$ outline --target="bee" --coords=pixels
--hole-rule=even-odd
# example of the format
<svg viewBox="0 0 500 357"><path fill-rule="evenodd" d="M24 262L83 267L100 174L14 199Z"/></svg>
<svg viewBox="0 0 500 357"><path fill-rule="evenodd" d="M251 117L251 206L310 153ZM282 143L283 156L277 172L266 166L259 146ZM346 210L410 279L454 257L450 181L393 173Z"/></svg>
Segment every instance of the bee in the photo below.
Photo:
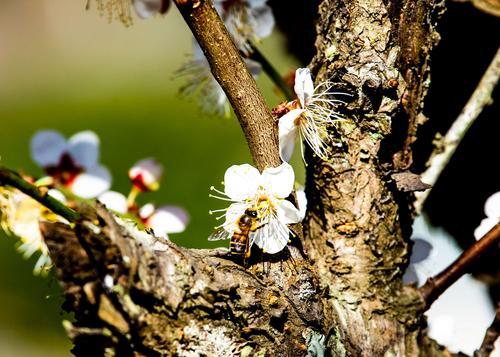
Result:
<svg viewBox="0 0 500 357"><path fill-rule="evenodd" d="M250 249L252 241L254 240L252 236L255 231L259 228L258 219L258 211L249 207L237 220L238 231L236 231L232 234L221 227L215 230L208 238L209 241L216 241L230 238L230 250L231 254L243 257L246 261L250 256Z"/></svg>

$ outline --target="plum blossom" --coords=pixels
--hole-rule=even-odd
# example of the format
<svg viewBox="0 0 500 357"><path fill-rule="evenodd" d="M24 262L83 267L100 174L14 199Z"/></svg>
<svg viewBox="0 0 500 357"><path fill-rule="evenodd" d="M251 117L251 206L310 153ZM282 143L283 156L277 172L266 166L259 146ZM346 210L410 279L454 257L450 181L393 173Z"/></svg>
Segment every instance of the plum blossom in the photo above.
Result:
<svg viewBox="0 0 500 357"><path fill-rule="evenodd" d="M227 98L223 90L213 76L211 72L209 64L203 52L195 41L193 49L193 55L192 59L183 65L178 72L179 75L187 78L187 82L180 90L181 94L186 97L192 97L196 96L202 111L209 114L220 116L229 117L230 111L230 106ZM250 59L243 59L254 78L258 77L262 69L259 63Z"/></svg>
<svg viewBox="0 0 500 357"><path fill-rule="evenodd" d="M500 222L500 191L491 195L486 201L484 206L484 210L486 217L481 221L479 226L475 229L474 233L474 237L478 240L480 239L493 228L496 224Z"/></svg>
<svg viewBox="0 0 500 357"><path fill-rule="evenodd" d="M279 167L267 168L261 173L254 167L248 164L234 165L227 169L224 179L224 191L220 191L211 186L211 190L216 192L221 196L213 195L209 196L219 199L232 202L228 208L210 212L226 212L217 219L225 218L225 222L221 226L231 235L238 230L237 221L244 213L249 208L257 211L258 228L250 237L250 248L254 243L266 253L273 254L277 253L284 249L288 242L291 231L287 225L298 223L304 218L305 208L297 209L291 202L286 199L292 192L295 178L293 168L287 163L283 163ZM305 195L300 195L299 206L305 207Z"/></svg>
<svg viewBox="0 0 500 357"><path fill-rule="evenodd" d="M132 15L132 7L138 18L147 19L157 14L164 14L168 9L170 4L170 0L96 0L98 12L107 13L110 20L115 17L126 26L130 26L133 22ZM90 4L90 0L87 3Z"/></svg>
<svg viewBox="0 0 500 357"><path fill-rule="evenodd" d="M289 111L279 119L279 133L280 155L283 161L288 162L292 156L296 141L298 137L306 142L317 156L324 160L328 160L329 156L328 135L327 128L332 125L337 121L341 119L340 115L333 110L331 106L342 101L330 98L333 95L342 93L331 92L332 84L329 82L322 83L315 87L313 83L309 69L305 68L299 68L296 72L294 89L298 99L286 104L286 106Z"/></svg>
<svg viewBox="0 0 500 357"><path fill-rule="evenodd" d="M248 41L258 41L263 38L268 37L272 32L275 22L272 10L267 4L267 0L214 0L214 5L225 24L236 45L243 53L247 55L253 51Z"/></svg>
<svg viewBox="0 0 500 357"><path fill-rule="evenodd" d="M160 181L163 174L163 166L159 162L151 158L141 160L136 163L130 168L128 173L133 185L139 190L143 192L148 191L155 191L159 189L160 185Z"/></svg>
<svg viewBox="0 0 500 357"><path fill-rule="evenodd" d="M26 260L38 252L39 256L34 268L34 274L38 275L46 273L50 268L52 263L49 256L48 249L44 241L43 236L40 230L40 221L61 222L68 222L49 210L30 197L19 191L14 189L10 189L0 188L0 223L3 230L19 238L20 244L17 249L23 256ZM65 203L65 198L63 194L57 190L51 189L46 193Z"/></svg>
<svg viewBox="0 0 500 357"><path fill-rule="evenodd" d="M147 229L152 229L155 235L159 237L164 237L168 238L168 234L179 233L184 231L189 221L189 215L183 208L170 205L165 205L157 207L150 203L145 204L137 211L134 207L130 207L127 202L127 198L121 193L113 191L107 191L99 196L98 200L108 208L122 215L129 214L135 215Z"/></svg>
<svg viewBox="0 0 500 357"><path fill-rule="evenodd" d="M31 155L34 162L44 169L46 173L50 176L54 184L65 187L70 190L73 194L86 199L95 197L109 189L111 182L111 175L108 169L99 163L99 139L95 133L91 131L83 131L75 134L67 140L58 131L48 130L44 130L36 133L31 140Z"/></svg>

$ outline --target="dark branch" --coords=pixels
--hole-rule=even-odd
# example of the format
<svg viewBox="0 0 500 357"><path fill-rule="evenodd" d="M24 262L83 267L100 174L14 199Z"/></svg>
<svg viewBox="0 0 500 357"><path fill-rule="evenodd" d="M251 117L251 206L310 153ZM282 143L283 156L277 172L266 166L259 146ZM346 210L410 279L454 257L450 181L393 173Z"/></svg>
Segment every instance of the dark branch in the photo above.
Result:
<svg viewBox="0 0 500 357"><path fill-rule="evenodd" d="M460 255L451 265L436 276L429 278L423 286L419 289L428 309L439 296L462 276L470 271L471 267L482 257L484 253L490 250L500 242L500 223L498 223L481 239L475 243Z"/></svg>
<svg viewBox="0 0 500 357"><path fill-rule="evenodd" d="M40 188L26 181L17 173L9 169L0 167L0 186L10 186L16 188L37 201L57 214L71 222L77 221L80 217L80 214L65 205L56 199L48 195L48 191Z"/></svg>
<svg viewBox="0 0 500 357"><path fill-rule="evenodd" d="M277 166L281 163L278 147L277 129L270 111L253 78L223 23L212 4L209 0L187 1L175 0L176 4L203 51L210 65L213 75L226 94L233 108L245 135L253 158L257 167L261 172L264 168Z"/></svg>
<svg viewBox="0 0 500 357"><path fill-rule="evenodd" d="M487 330L485 336L481 345L480 349L475 352L474 357L488 357L494 349L496 340L500 337L500 302L497 303L495 319Z"/></svg>

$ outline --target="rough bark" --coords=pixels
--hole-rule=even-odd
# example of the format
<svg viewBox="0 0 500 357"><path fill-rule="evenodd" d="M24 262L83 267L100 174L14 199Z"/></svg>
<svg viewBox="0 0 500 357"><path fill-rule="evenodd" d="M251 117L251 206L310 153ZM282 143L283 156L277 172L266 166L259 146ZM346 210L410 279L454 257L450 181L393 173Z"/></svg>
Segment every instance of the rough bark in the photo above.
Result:
<svg viewBox="0 0 500 357"><path fill-rule="evenodd" d="M307 188L309 212L305 221L303 242L295 240L281 254L270 256L254 251L248 267L235 260L224 250L198 250L181 248L119 222L102 207L79 207L81 218L71 227L58 223L44 223L42 228L66 296L65 308L75 314L75 322L66 326L75 343L74 354L87 355L272 356L442 356L451 354L426 337L422 315L424 303L415 287L403 287L401 278L409 257L410 214L407 193L398 192L390 174L409 168L411 161L411 144L415 139L428 81L430 51L437 37L434 26L442 5L436 1L324 0L319 9L317 54L311 65L317 81L331 78L354 96L343 112L347 119L331 135L341 135L343 143L330 162L321 162L308 153ZM267 156L266 139L275 144L275 131L262 133L273 138L253 137L247 140L259 143L261 149L252 152L260 168L276 161L277 151ZM231 82L223 85L234 106L255 105L245 101L245 93L231 93ZM212 48L204 48L206 53L231 48L221 44L217 37L205 40ZM190 16L206 16L203 0ZM216 76L229 68L213 68Z"/></svg>

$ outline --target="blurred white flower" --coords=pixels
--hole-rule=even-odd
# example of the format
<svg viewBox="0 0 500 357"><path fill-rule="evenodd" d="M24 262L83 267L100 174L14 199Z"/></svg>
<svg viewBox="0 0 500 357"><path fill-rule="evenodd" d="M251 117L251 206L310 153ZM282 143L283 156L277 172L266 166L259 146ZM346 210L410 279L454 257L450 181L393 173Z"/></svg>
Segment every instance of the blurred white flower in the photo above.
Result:
<svg viewBox="0 0 500 357"><path fill-rule="evenodd" d="M131 8L133 8L137 16L142 19L147 19L158 13L163 14L168 10L170 4L170 0L96 0L98 12L107 13L109 20L113 19L115 17L126 26L132 25L133 21L132 19ZM88 2L90 5L90 0Z"/></svg>
<svg viewBox="0 0 500 357"><path fill-rule="evenodd" d="M500 222L500 191L493 194L487 199L485 203L484 210L486 217L481 221L479 226L475 229L474 233L474 237L478 240L480 239L493 228L496 224Z"/></svg>
<svg viewBox="0 0 500 357"><path fill-rule="evenodd" d="M429 336L445 346L453 353L462 352L471 356L480 345L484 336L484 332L493 320L495 316L495 310L489 295L487 286L470 275L464 275L440 296L426 313L429 329ZM442 229L432 227L424 216L418 216L413 225L413 237L414 245L408 269L403 278L405 283L415 282L420 286L424 284L427 278L435 276L452 263L462 252L454 239Z"/></svg>
<svg viewBox="0 0 500 357"><path fill-rule="evenodd" d="M155 191L159 189L160 185L160 181L163 174L163 166L159 162L154 159L148 158L139 161L133 165L130 169L128 173L130 179L133 185L138 189L143 192L148 191Z"/></svg>
<svg viewBox="0 0 500 357"><path fill-rule="evenodd" d="M332 105L342 101L332 98L333 95L342 93L331 92L332 84L329 82L320 83L315 89L309 69L305 68L299 68L296 72L294 89L298 99L287 104L288 109L292 109L279 119L279 135L280 155L283 161L289 162L293 153L296 141L298 137L306 142L316 155L322 159L327 160L329 156L329 149L327 141L328 137L327 128L342 117L332 109Z"/></svg>
<svg viewBox="0 0 500 357"><path fill-rule="evenodd" d="M40 254L34 268L34 273L37 275L46 273L51 268L51 262L47 248L40 230L40 221L61 222L68 222L56 215L33 199L21 192L15 189L6 189L0 187L0 220L2 229L8 233L12 234L19 238L20 242L18 250L26 260L36 253ZM49 195L65 203L65 196L60 192L54 189L47 191Z"/></svg>
<svg viewBox="0 0 500 357"><path fill-rule="evenodd" d="M227 169L224 180L224 193L211 186L211 190L216 192L222 196L210 195L212 197L226 201L233 202L227 209L219 210L211 212L226 211L220 218L226 217L222 227L231 234L239 229L237 223L239 218L249 209L257 211L258 228L250 237L250 248L254 243L266 253L273 254L280 252L287 245L291 232L287 225L298 223L302 220L305 209L301 210L297 209L291 202L285 199L292 193L295 178L293 168L287 163L283 163L278 167L265 169L262 174L250 164L234 165ZM301 196L299 203L303 204L305 196Z"/></svg>
<svg viewBox="0 0 500 357"><path fill-rule="evenodd" d="M181 94L187 97L196 97L203 112L219 116L229 117L230 113L230 106L227 98L223 90L213 76L211 72L209 64L199 45L195 42L193 48L193 58L182 66L178 72L179 76L186 77L187 81L185 85L180 90ZM257 78L262 69L259 63L250 59L243 59L254 78Z"/></svg>
<svg viewBox="0 0 500 357"><path fill-rule="evenodd" d="M108 169L99 163L99 140L96 134L91 131L83 131L74 135L67 140L58 131L44 130L36 133L31 140L31 154L33 161L43 168L50 177L58 184L64 186L73 192L74 194L83 198L94 198L104 191L108 190L111 184L111 175Z"/></svg>
<svg viewBox="0 0 500 357"><path fill-rule="evenodd" d="M275 22L272 10L267 4L267 0L214 0L214 5L225 24L237 47L245 54L252 52L249 41L257 41L270 35L274 27Z"/></svg>
<svg viewBox="0 0 500 357"><path fill-rule="evenodd" d="M113 191L109 191L99 195L98 200L108 208L118 213L123 214L129 213L136 214L145 227L152 230L156 236L168 238L168 234L179 233L184 231L189 221L189 215L183 208L170 205L164 205L156 208L153 204L149 203L141 207L138 211L134 211L134 207L129 207L127 203L127 198L121 193Z"/></svg>

